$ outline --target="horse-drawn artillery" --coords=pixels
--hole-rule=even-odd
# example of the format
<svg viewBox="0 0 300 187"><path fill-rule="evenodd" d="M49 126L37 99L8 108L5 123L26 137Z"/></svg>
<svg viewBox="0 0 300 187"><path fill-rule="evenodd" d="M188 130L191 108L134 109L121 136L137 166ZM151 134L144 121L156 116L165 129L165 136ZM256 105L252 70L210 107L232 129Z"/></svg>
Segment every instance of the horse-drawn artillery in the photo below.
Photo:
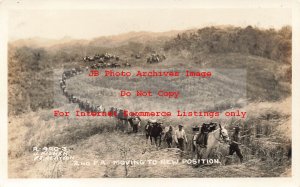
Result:
<svg viewBox="0 0 300 187"><path fill-rule="evenodd" d="M160 55L158 54L155 53L151 54L147 59L147 63L151 63L150 64L154 63L158 63L164 61L166 59L165 55Z"/></svg>

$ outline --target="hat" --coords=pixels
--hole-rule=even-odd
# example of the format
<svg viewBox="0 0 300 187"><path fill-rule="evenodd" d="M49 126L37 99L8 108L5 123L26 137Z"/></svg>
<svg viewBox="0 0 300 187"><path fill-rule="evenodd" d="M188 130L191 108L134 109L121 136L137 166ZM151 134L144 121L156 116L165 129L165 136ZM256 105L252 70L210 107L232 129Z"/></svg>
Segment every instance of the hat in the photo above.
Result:
<svg viewBox="0 0 300 187"><path fill-rule="evenodd" d="M158 121L154 119L152 119L147 120L151 123L156 123Z"/></svg>
<svg viewBox="0 0 300 187"><path fill-rule="evenodd" d="M184 126L180 124L179 127L183 127Z"/></svg>
<svg viewBox="0 0 300 187"><path fill-rule="evenodd" d="M195 126L193 128L192 126L192 131L199 131L201 129L199 127Z"/></svg>

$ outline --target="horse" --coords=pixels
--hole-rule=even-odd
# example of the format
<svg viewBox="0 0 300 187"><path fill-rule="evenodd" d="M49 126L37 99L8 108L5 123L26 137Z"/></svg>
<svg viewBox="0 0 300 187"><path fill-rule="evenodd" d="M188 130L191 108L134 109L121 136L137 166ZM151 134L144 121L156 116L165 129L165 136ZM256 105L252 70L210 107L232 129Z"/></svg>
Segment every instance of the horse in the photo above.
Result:
<svg viewBox="0 0 300 187"><path fill-rule="evenodd" d="M198 145L195 140L193 143L194 145L196 149L195 148L197 159L207 159L212 150L218 147L220 143L227 142L229 142L230 139L229 138L227 130L224 128L219 124L219 128L215 130L208 134L207 145L207 147L205 148L201 147L199 143ZM196 137L194 137L198 135L194 135L193 139L196 139Z"/></svg>

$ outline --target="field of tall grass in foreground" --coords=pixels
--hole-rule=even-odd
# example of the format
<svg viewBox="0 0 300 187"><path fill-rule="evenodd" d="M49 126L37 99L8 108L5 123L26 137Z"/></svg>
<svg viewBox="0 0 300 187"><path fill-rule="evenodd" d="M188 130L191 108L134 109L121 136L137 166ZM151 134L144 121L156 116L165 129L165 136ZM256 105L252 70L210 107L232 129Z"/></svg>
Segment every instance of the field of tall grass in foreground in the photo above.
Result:
<svg viewBox="0 0 300 187"><path fill-rule="evenodd" d="M291 133L290 122L290 114L287 109L278 106L288 106L290 99L287 100L280 103L254 103L247 106L247 111L252 113L245 121L241 122L243 128L242 133L247 129L253 134L246 139L243 139L241 149L246 161L242 164L238 164L238 160L235 155L230 165L217 165L209 167L194 168L187 164L180 163L174 166L166 165L162 165L125 166L120 165L92 166L76 166L73 161L33 161L32 147L55 146L61 147L65 146L72 149L71 154L75 160L81 163L96 160L105 160L109 162L113 160L166 159L187 159L192 157L189 145L185 154L181 155L177 149L166 149L166 145L164 142L161 148L157 149L154 145L147 144L142 129L137 135L124 133L115 130L115 120L108 118L97 119L93 118L81 120L68 120L64 118L54 120L49 114L50 111L45 111L33 112L25 116L21 116L18 118L10 119L9 132L9 177L47 177L122 177L272 177L284 175L290 176L291 161L286 156L289 139ZM213 158L220 158L223 164L228 151L228 146L223 145L210 156ZM184 128L187 130L189 142L191 140L191 133L190 126L188 123ZM229 124L225 127L230 130L230 121L221 119L221 124ZM176 127L176 121L165 122L165 125L172 125ZM67 104L65 109L69 109L73 108L72 104ZM125 158L123 150L127 150Z"/></svg>

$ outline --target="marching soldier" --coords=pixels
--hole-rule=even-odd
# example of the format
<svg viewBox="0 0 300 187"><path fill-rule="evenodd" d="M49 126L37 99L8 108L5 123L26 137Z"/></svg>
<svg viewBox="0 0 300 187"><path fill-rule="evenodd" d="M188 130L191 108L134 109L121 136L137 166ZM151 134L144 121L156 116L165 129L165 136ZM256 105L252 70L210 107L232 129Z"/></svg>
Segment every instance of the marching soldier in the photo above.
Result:
<svg viewBox="0 0 300 187"><path fill-rule="evenodd" d="M175 138L174 138L178 148L182 150L183 152L184 148L184 140L187 145L187 139L185 131L183 129L183 125L179 125L179 129L175 131Z"/></svg>
<svg viewBox="0 0 300 187"><path fill-rule="evenodd" d="M233 133L229 149L229 155L233 155L236 151L236 155L237 154L239 158L241 163L243 162L243 155L241 153L239 146L242 143L239 143L240 137L239 133L240 131L240 127L238 126L237 125L234 129L234 133Z"/></svg>

